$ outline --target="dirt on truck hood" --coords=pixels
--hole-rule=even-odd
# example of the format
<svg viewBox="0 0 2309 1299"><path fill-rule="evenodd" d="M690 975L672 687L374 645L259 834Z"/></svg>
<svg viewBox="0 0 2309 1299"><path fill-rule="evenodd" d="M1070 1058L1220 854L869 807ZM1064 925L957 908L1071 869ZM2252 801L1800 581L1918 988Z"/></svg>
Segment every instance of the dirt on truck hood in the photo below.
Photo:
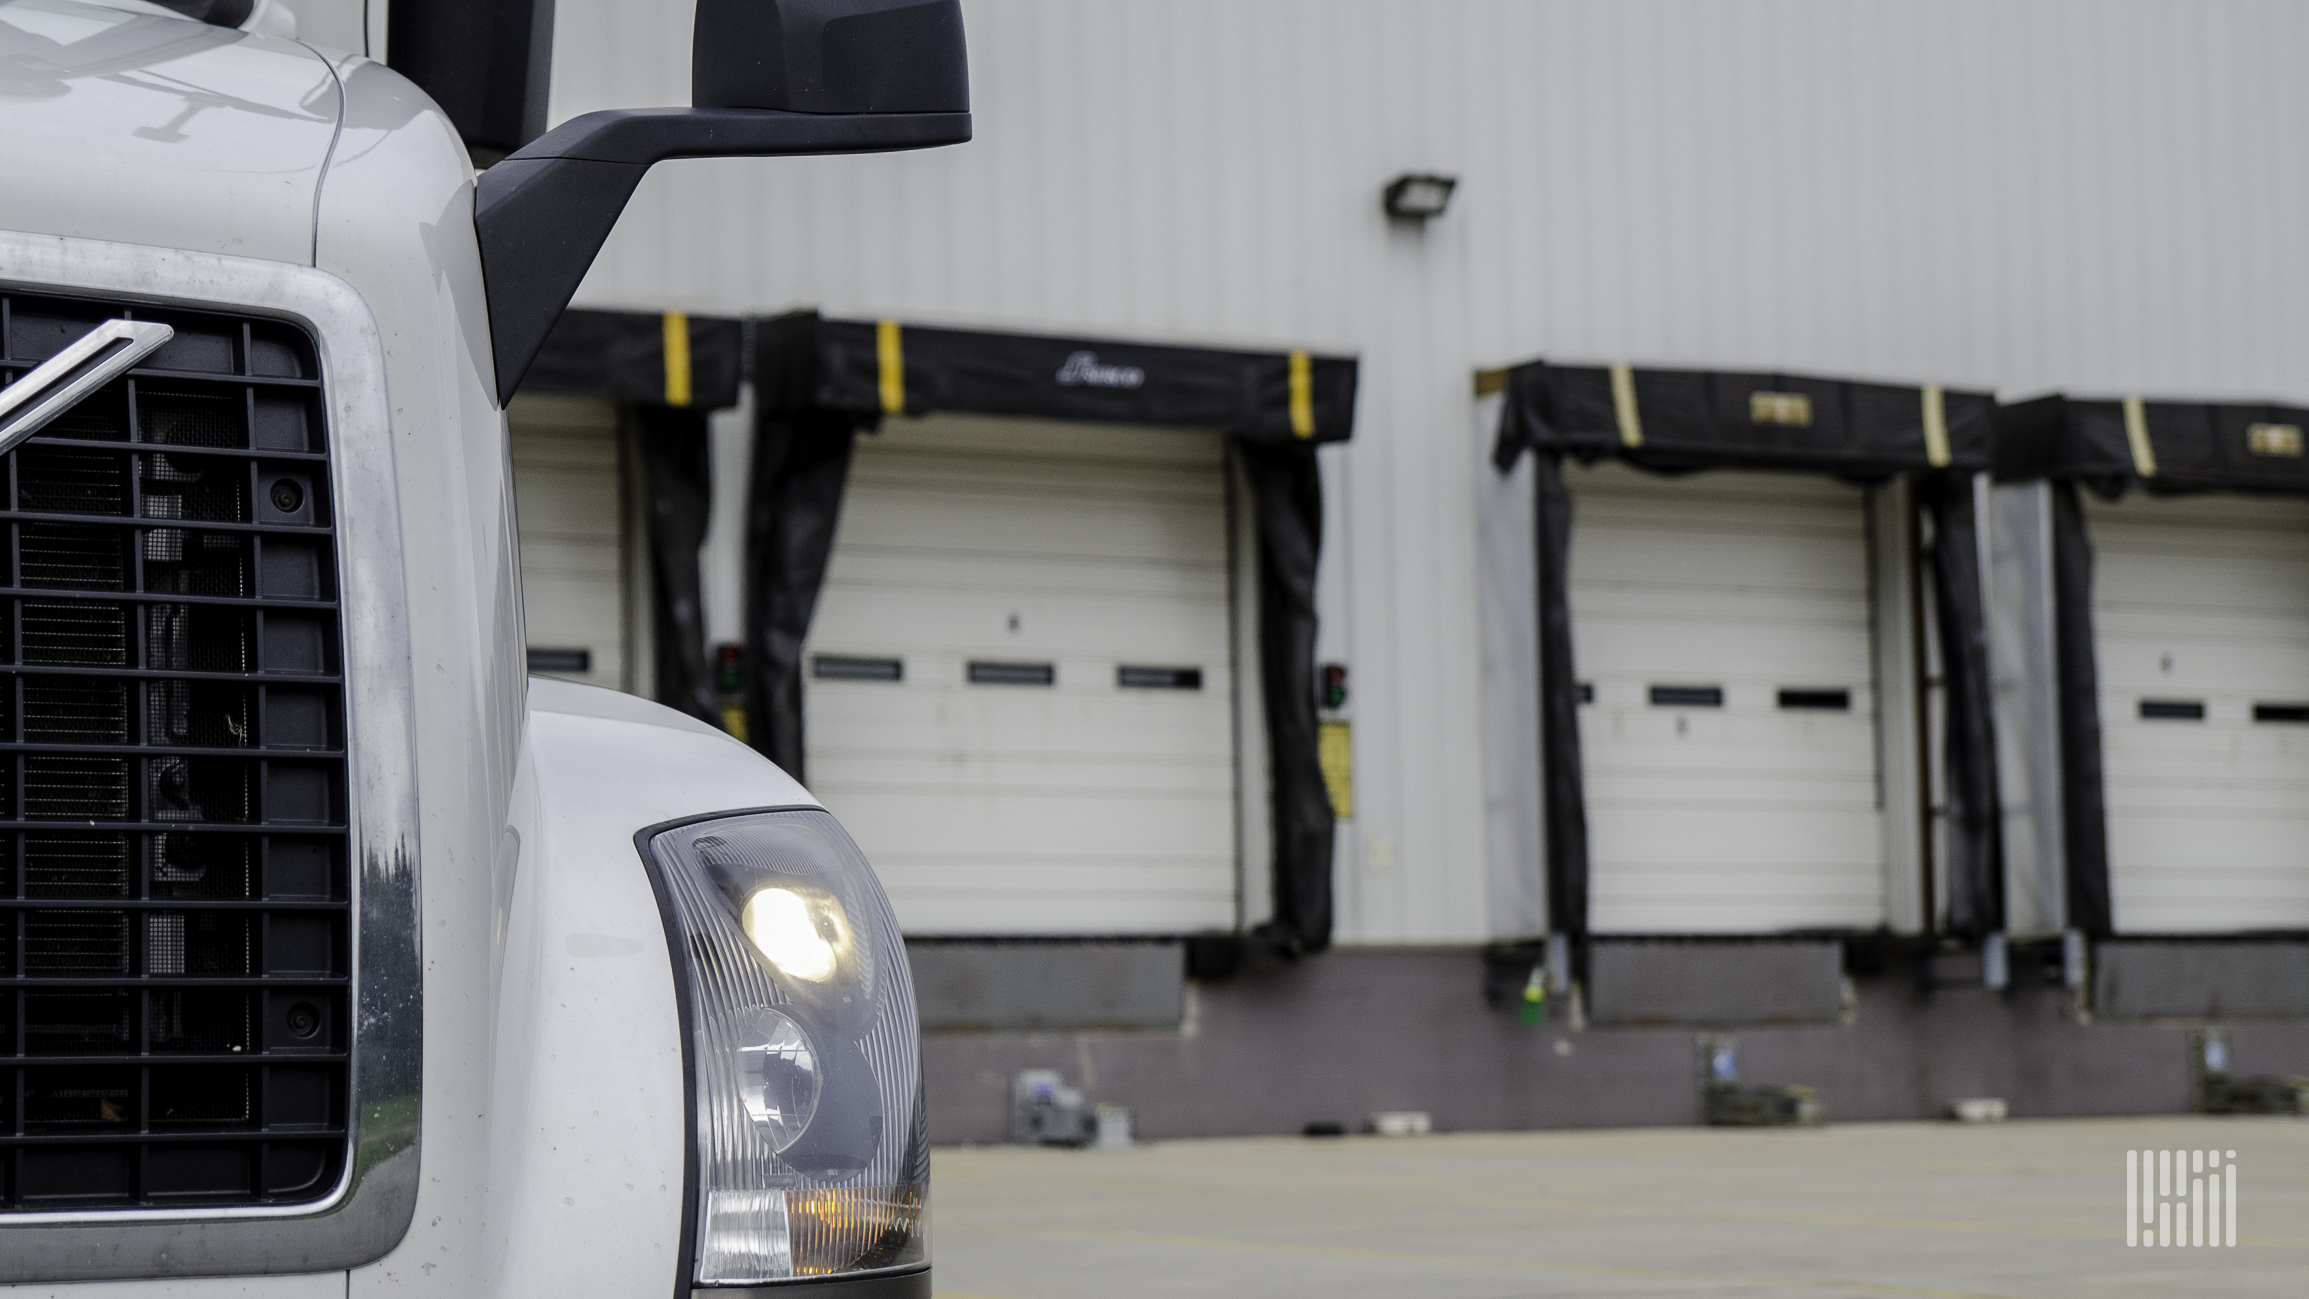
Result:
<svg viewBox="0 0 2309 1299"><path fill-rule="evenodd" d="M133 0L106 5L77 0L0 0L0 228L137 243L312 264L316 193L338 134L343 94L330 63L298 41L209 26Z"/></svg>

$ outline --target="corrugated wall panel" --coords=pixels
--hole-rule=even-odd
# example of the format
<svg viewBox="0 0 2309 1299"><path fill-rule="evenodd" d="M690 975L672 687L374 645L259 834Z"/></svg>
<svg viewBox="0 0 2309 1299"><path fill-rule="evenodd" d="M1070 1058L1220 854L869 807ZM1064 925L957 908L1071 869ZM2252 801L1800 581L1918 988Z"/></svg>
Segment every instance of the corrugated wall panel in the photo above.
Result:
<svg viewBox="0 0 2309 1299"><path fill-rule="evenodd" d="M1466 938L1484 933L1472 511L1481 449L1469 435L1468 368L1536 354L1805 369L1995 386L2012 394L2056 387L2309 397L2308 249L2296 232L2309 203L2309 159L2289 142L2309 113L2309 10L2277 0L1559 0L981 0L968 6L978 139L921 156L669 163L647 181L581 294L582 302L740 311L815 302L832 312L1356 350L1366 365L1357 442L1326 455L1332 506L1322 654L1354 666L1359 808L1340 852L1344 934L1367 942ZM561 0L554 113L686 101L689 6ZM1432 168L1462 177L1451 212L1424 232L1389 228L1375 199L1392 174Z"/></svg>

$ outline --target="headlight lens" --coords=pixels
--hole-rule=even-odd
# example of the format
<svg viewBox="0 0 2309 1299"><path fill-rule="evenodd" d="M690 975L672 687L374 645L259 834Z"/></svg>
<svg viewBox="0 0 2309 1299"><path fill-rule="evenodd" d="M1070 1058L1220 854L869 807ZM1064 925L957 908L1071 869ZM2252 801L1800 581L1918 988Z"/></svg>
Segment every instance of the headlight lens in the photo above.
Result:
<svg viewBox="0 0 2309 1299"><path fill-rule="evenodd" d="M756 890L746 901L740 917L741 926L759 951L781 972L809 982L822 982L836 973L849 942L847 920L838 902L824 895L809 898L791 888L774 886Z"/></svg>
<svg viewBox="0 0 2309 1299"><path fill-rule="evenodd" d="M694 1284L738 1284L919 1266L927 1259L924 1216L928 1164L915 1011L903 946L886 900L862 856L831 816L815 809L740 815L672 827L645 840L666 897L678 968L690 991L699 1173Z"/></svg>
<svg viewBox="0 0 2309 1299"><path fill-rule="evenodd" d="M809 1042L790 1018L765 1008L752 1013L738 1033L739 1101L757 1130L778 1153L791 1148L807 1128L815 1112L821 1084L817 1064Z"/></svg>

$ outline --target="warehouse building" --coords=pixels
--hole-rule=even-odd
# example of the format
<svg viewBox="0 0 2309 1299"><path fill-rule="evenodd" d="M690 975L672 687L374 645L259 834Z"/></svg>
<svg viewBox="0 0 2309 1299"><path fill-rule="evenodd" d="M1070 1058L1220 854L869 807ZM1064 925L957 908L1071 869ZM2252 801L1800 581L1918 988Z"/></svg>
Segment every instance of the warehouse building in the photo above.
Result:
<svg viewBox="0 0 2309 1299"><path fill-rule="evenodd" d="M2287 215L2309 198L2309 165L2275 124L2305 120L2309 16L2265 5L1892 4L1426 0L1095 7L989 0L968 4L977 139L930 155L665 163L647 178L511 412L533 668L643 693L724 724L793 769L851 826L890 886L921 984L935 1127L947 1139L1000 1137L1016 1070L1048 1067L1160 1134L1278 1131L1414 1108L1451 1127L1692 1121L1712 1079L1817 1086L1831 1118L1932 1116L1958 1096L2004 1096L2018 1115L2163 1111L2198 1102L2206 1073L2309 1074L2309 371L2309 257ZM549 115L685 101L687 8L561 0Z"/></svg>

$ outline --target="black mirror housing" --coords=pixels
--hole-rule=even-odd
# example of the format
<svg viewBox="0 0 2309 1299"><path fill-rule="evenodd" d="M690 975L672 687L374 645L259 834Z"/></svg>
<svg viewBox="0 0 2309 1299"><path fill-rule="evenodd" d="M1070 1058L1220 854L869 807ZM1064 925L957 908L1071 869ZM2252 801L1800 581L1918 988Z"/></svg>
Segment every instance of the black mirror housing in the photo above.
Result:
<svg viewBox="0 0 2309 1299"><path fill-rule="evenodd" d="M968 81L963 18L958 0L697 0L693 45L692 104L698 107L749 108L825 114L968 112Z"/></svg>

